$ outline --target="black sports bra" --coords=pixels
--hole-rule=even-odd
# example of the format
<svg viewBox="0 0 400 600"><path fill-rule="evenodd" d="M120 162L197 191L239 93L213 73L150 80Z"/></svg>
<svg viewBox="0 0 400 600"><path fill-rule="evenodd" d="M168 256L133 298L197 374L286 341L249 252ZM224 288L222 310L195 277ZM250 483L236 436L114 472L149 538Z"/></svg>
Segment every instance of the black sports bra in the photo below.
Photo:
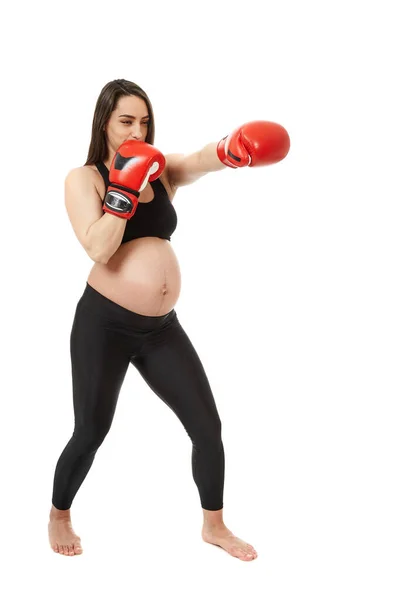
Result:
<svg viewBox="0 0 400 600"><path fill-rule="evenodd" d="M160 178L150 183L154 192L154 199L146 203L140 201L132 218L128 219L121 244L142 237L157 237L169 240L177 225L177 214L169 198L166 190ZM109 171L103 162L97 162L96 166L103 178L107 190L109 183Z"/></svg>

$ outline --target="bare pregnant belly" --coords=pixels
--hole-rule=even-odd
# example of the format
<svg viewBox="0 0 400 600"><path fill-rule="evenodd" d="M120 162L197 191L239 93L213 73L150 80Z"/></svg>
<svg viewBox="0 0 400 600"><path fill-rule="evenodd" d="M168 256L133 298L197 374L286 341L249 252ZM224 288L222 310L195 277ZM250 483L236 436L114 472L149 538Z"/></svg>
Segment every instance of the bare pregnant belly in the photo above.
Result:
<svg viewBox="0 0 400 600"><path fill-rule="evenodd" d="M181 277L179 265L175 254L169 241L153 237L144 237L122 244L106 264L94 263L87 280L90 286L106 297L127 309L142 315L151 316L158 316L165 315L173 309L179 297L181 285Z"/></svg>

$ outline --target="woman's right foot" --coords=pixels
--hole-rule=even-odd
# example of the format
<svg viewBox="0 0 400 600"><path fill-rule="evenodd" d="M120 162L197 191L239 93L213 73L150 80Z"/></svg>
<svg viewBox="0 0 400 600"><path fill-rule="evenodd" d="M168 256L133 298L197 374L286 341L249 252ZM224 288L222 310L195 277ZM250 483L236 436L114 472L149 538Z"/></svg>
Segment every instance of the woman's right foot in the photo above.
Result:
<svg viewBox="0 0 400 600"><path fill-rule="evenodd" d="M82 554L81 540L79 536L76 535L72 527L70 514L70 510L59 510L52 506L48 527L50 546L57 553L72 556L78 554Z"/></svg>

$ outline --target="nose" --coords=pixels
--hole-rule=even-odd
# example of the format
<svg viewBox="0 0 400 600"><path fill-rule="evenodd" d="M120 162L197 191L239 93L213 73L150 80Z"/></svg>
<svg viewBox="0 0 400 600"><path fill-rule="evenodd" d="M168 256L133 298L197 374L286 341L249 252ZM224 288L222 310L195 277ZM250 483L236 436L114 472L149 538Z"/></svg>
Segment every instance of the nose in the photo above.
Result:
<svg viewBox="0 0 400 600"><path fill-rule="evenodd" d="M140 126L136 126L131 132L131 137L134 139L139 140L142 138L142 134Z"/></svg>

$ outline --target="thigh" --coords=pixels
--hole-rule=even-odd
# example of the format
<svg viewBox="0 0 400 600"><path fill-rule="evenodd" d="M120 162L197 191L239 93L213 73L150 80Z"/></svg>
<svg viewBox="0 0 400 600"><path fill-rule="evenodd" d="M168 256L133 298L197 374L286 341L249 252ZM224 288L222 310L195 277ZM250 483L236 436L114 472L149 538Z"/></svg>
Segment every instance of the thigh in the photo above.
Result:
<svg viewBox="0 0 400 600"><path fill-rule="evenodd" d="M200 358L186 333L176 318L162 330L148 339L139 355L131 358L131 362L139 372L152 390L172 409L181 421L191 438L208 436L213 439L220 436L221 423L211 387Z"/></svg>
<svg viewBox="0 0 400 600"><path fill-rule="evenodd" d="M86 309L78 306L71 332L70 343L75 419L75 429L82 427L92 427L105 433L110 426L113 418L119 393L129 365L129 355L119 342L118 335L113 331L108 329L101 319Z"/></svg>

